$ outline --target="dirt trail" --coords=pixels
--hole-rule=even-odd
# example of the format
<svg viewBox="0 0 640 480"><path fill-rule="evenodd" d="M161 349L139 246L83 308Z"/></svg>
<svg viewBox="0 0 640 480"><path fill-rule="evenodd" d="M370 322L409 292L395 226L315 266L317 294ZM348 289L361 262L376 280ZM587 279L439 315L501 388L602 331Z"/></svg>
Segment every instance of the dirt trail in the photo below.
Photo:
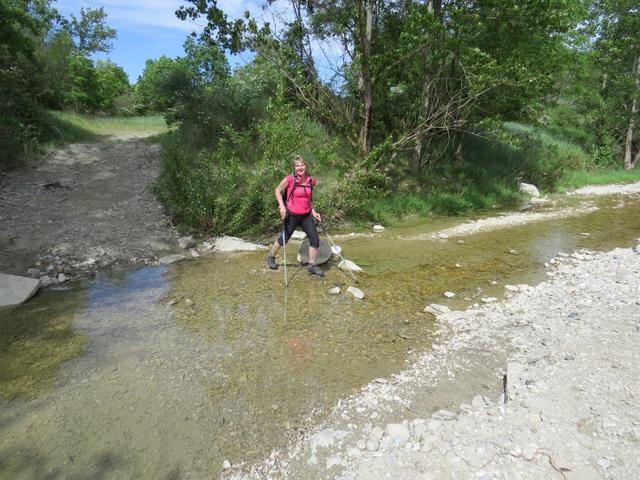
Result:
<svg viewBox="0 0 640 480"><path fill-rule="evenodd" d="M4 227L0 230L0 271L23 275L31 266L46 272L47 268L73 276L82 271L90 271L106 267L126 267L152 262L158 253L175 248L176 234L161 206L149 189L159 173L159 145L150 143L141 137L127 135L108 138L98 143L69 145L53 152L30 169L11 172L0 179L0 221Z"/></svg>

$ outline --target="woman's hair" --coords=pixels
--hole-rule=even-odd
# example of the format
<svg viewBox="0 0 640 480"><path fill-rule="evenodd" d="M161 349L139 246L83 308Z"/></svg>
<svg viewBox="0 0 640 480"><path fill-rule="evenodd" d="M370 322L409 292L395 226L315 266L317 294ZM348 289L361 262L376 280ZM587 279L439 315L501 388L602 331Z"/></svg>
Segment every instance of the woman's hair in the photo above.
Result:
<svg viewBox="0 0 640 480"><path fill-rule="evenodd" d="M295 164L299 162L304 164L307 170L309 166L307 162L302 155L296 155L293 160L292 163L292 165L295 169Z"/></svg>

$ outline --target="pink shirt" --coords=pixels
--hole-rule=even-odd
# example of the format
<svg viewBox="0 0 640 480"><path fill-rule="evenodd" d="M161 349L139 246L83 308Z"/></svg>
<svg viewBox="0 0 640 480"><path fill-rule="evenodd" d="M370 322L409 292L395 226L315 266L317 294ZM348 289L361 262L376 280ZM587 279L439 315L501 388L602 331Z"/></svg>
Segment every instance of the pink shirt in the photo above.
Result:
<svg viewBox="0 0 640 480"><path fill-rule="evenodd" d="M315 186L315 179L307 175L303 183L300 176L298 176L296 187L292 190L294 182L292 174L286 177L288 187L286 192L287 200L287 209L291 212L298 215L304 215L309 213L312 209L311 200L312 202L312 190L311 185Z"/></svg>

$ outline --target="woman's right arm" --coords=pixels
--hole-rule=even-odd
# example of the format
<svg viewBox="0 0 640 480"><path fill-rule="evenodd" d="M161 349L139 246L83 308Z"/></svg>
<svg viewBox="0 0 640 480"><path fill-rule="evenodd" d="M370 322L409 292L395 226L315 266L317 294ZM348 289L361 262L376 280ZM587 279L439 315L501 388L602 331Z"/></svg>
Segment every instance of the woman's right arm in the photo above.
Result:
<svg viewBox="0 0 640 480"><path fill-rule="evenodd" d="M275 194L279 207L280 216L283 221L286 216L286 207L283 199L283 195L286 190L288 186L288 180L286 176L275 189Z"/></svg>

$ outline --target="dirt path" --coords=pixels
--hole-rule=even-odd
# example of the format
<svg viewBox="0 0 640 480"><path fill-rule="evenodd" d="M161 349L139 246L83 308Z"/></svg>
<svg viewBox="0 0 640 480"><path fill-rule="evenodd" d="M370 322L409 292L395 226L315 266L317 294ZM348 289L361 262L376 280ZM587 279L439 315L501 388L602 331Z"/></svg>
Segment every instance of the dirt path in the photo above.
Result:
<svg viewBox="0 0 640 480"><path fill-rule="evenodd" d="M9 173L0 182L0 221L3 227L0 233L0 271L23 275L31 268L30 274L37 277L39 269L44 276L48 268L52 283L56 281L58 272L64 272L68 278L85 271L93 271L107 267L126 267L153 262L158 253L175 249L176 234L162 208L151 192L150 187L159 172L159 145L150 143L141 137L122 136L110 138L99 143L69 145L52 153L33 168Z"/></svg>

